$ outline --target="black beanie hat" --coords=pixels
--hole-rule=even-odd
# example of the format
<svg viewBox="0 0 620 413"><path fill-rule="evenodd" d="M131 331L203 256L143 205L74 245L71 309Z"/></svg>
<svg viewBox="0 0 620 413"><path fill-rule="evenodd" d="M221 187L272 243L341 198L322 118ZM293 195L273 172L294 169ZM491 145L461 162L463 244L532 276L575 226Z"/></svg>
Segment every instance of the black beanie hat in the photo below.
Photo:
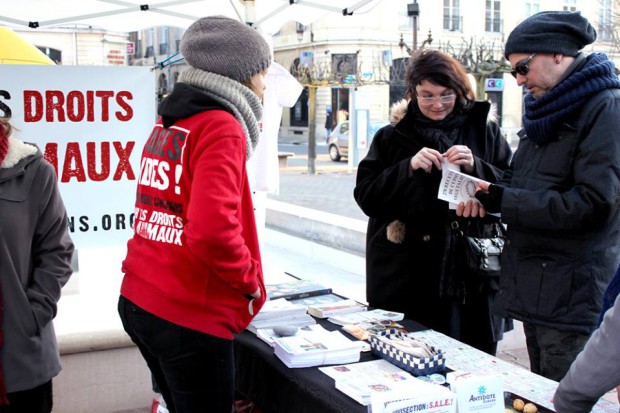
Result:
<svg viewBox="0 0 620 413"><path fill-rule="evenodd" d="M271 53L270 48L265 39L254 29L238 21L222 16L210 16L199 19L190 26L183 35L181 42L181 51L187 63L192 67L224 76L237 81L245 81L268 68L271 63Z"/></svg>
<svg viewBox="0 0 620 413"><path fill-rule="evenodd" d="M505 45L505 54L506 60L512 53L536 53L561 54L574 57L587 45L593 43L596 39L596 31L593 27L579 12L559 11L544 11L531 16L516 26L510 34Z"/></svg>

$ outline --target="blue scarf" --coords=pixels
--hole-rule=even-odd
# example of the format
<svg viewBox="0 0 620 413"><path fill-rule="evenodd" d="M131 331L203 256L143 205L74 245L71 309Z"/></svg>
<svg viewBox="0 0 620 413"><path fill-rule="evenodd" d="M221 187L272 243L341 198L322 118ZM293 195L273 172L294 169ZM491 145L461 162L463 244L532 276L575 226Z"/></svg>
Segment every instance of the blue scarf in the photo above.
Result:
<svg viewBox="0 0 620 413"><path fill-rule="evenodd" d="M525 110L522 120L527 136L537 144L544 144L554 139L559 125L567 120L579 110L587 102L590 97L603 90L613 88L620 88L620 81L615 73L613 63L607 59L606 55L602 53L593 53L587 57L584 65L570 76L561 82L537 100L529 92L524 99Z"/></svg>

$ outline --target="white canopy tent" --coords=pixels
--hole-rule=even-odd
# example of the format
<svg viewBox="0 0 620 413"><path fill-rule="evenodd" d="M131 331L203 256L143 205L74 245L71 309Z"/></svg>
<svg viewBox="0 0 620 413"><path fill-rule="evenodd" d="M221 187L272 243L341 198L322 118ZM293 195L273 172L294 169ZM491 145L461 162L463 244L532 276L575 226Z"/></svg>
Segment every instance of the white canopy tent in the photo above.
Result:
<svg viewBox="0 0 620 413"><path fill-rule="evenodd" d="M56 27L89 26L106 30L124 32L135 31L154 26L172 26L185 28L198 18L210 15L224 15L259 27L266 33L275 33L287 21L296 21L302 24L309 24L327 13L338 13L344 15L367 13L382 0L53 0L24 0L22 1L3 1L0 13L0 25L31 29Z"/></svg>

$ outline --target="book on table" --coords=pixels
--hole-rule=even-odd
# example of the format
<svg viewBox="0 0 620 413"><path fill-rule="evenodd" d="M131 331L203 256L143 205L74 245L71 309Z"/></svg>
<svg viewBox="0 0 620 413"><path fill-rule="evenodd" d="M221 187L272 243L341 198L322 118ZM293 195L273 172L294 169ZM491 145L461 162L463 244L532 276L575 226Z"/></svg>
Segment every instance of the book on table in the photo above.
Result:
<svg viewBox="0 0 620 413"><path fill-rule="evenodd" d="M314 296L318 296L332 293L332 289L321 284L311 279L293 279L293 280L281 283L271 284L265 285L268 299L271 300L282 298L289 300L297 299Z"/></svg>
<svg viewBox="0 0 620 413"><path fill-rule="evenodd" d="M367 310L367 306L352 299L345 299L337 302L321 304L311 305L307 307L308 314L318 318L326 318L338 315L353 313Z"/></svg>
<svg viewBox="0 0 620 413"><path fill-rule="evenodd" d="M300 328L295 335L284 337L276 337L273 342L274 352L277 357L289 368L307 367L332 364L345 364L359 361L362 346L363 342L353 341L349 339L338 331L329 331L324 329L321 325L317 324Z"/></svg>
<svg viewBox="0 0 620 413"><path fill-rule="evenodd" d="M307 313L307 308L299 304L295 304L284 299L266 301L263 307L250 323L247 329L256 334L258 329L269 329L278 326L288 326L301 327L313 324L316 324L316 320Z"/></svg>

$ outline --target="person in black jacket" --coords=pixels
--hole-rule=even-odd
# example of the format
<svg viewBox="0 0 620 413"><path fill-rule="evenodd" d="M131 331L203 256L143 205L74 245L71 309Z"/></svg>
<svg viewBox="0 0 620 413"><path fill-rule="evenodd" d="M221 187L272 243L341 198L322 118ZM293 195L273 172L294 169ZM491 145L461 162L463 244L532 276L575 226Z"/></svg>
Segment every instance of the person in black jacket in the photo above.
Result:
<svg viewBox="0 0 620 413"><path fill-rule="evenodd" d="M325 130L326 128L326 143L327 143L332 132L333 126L333 114L331 108L332 107L327 106L326 111Z"/></svg>
<svg viewBox="0 0 620 413"><path fill-rule="evenodd" d="M466 173L494 183L509 164L511 150L493 116L489 102L476 102L466 72L457 60L439 51L425 50L410 60L407 70L408 98L393 106L391 116L392 124L377 131L367 155L359 164L354 192L355 201L369 218L366 249L366 286L367 300L371 306L405 313L406 317L494 355L504 329L504 319L491 316L489 307L496 290L494 283L476 283L475 288L468 288L468 279L465 269L456 261L455 232L450 228L456 217L447 202L437 199L443 159Z"/></svg>
<svg viewBox="0 0 620 413"><path fill-rule="evenodd" d="M508 228L506 245L502 258L501 289L495 302L497 313L523 321L532 372L557 381L563 377L597 325L604 290L618 264L620 252L620 84L612 63L604 54L594 53L587 56L579 51L596 39L596 30L577 12L549 11L536 14L523 21L510 34L505 46L505 55L512 67L518 86L525 86L529 92L524 98L523 129L519 132L520 142L510 168L497 185L482 185L477 194L487 212L501 212L501 218Z"/></svg>

